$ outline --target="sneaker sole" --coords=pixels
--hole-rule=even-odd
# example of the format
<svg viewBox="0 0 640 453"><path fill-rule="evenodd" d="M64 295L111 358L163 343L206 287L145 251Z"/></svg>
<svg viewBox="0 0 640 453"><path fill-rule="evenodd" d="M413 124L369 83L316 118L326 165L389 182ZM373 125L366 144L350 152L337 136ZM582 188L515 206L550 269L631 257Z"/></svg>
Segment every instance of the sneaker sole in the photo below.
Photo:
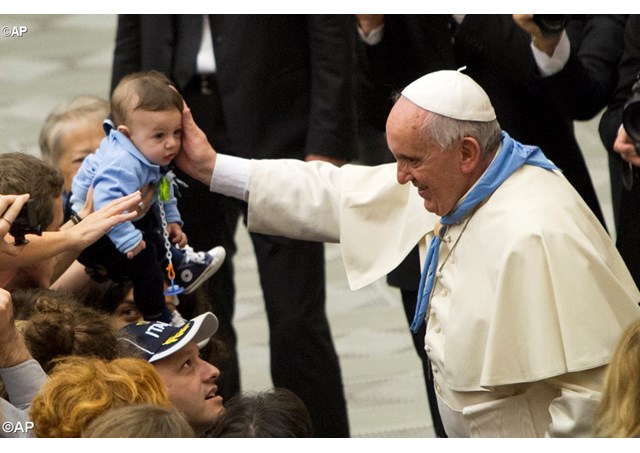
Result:
<svg viewBox="0 0 640 453"><path fill-rule="evenodd" d="M189 286L185 288L183 294L187 295L192 293L195 290L218 270L219 270L224 261L227 252L223 249L221 256L222 257L218 257L218 261L212 261L212 264L193 282Z"/></svg>

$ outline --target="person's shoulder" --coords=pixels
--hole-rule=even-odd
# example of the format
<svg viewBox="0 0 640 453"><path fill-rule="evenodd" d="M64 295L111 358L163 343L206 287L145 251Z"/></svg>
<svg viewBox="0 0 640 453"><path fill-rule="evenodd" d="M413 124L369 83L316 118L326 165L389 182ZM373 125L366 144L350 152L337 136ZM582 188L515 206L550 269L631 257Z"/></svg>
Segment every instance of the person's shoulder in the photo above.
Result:
<svg viewBox="0 0 640 453"><path fill-rule="evenodd" d="M498 189L487 203L486 217L492 219L498 223L505 236L514 238L534 235L540 237L558 234L581 234L594 228L598 221L572 186L560 172L547 170L537 167L525 165L511 177Z"/></svg>

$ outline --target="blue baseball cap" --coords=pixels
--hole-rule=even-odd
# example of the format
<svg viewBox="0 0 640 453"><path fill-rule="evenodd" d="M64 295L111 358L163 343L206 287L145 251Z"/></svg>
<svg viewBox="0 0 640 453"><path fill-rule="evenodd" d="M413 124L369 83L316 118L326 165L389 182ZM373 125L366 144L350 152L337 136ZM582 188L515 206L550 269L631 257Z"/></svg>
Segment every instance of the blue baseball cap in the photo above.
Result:
<svg viewBox="0 0 640 453"><path fill-rule="evenodd" d="M141 352L144 359L151 363L169 356L182 348L193 340L201 350L206 345L217 330L219 325L217 317L212 312L207 312L194 318L181 327L176 327L166 323L158 321L153 322L143 321L130 324L121 329L129 335L119 339L129 342Z"/></svg>

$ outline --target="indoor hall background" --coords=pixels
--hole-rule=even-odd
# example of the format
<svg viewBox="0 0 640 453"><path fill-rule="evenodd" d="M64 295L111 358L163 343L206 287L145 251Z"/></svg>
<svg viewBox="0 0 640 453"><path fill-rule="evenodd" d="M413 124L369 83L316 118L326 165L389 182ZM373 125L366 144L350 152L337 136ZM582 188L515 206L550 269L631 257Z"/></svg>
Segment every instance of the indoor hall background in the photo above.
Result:
<svg viewBox="0 0 640 453"><path fill-rule="evenodd" d="M356 292L349 291L338 245L328 244L326 248L327 309L336 346L340 357L352 435L356 437L433 437L420 364L412 346L398 291L387 286L384 279ZM46 116L59 102L80 94L108 95L116 22L115 15L1 15L0 20L0 87L0 152L22 151L38 156L38 133ZM245 229L238 228L239 253L235 256L237 293L237 304L235 324L238 332L243 388L247 390L258 390L272 386L269 374L268 331L253 253ZM597 135L597 118L588 122L576 123L577 134L588 164L610 231L613 227L606 153Z"/></svg>

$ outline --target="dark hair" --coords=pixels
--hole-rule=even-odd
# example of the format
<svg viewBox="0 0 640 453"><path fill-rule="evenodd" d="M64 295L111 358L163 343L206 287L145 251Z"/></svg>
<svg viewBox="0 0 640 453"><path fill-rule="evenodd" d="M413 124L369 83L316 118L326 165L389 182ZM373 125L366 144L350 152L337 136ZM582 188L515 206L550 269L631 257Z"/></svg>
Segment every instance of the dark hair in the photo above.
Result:
<svg viewBox="0 0 640 453"><path fill-rule="evenodd" d="M26 345L34 359L40 363L45 372L51 371L56 358L73 355L80 356L94 356L108 360L131 355L127 344L118 340L120 335L108 315L82 305L67 294L52 290L40 289L16 291L13 297L20 305L33 307L32 309L22 310L21 317L27 321L20 326Z"/></svg>
<svg viewBox="0 0 640 453"><path fill-rule="evenodd" d="M84 305L104 313L111 314L115 311L119 304L123 302L129 292L133 287L132 281L119 282L115 282L111 280L107 280L98 282L92 279L82 290L77 299Z"/></svg>
<svg viewBox="0 0 640 453"><path fill-rule="evenodd" d="M45 230L54 220L54 209L53 200L61 196L64 180L61 174L54 167L35 157L24 153L15 152L13 153L0 153L0 194L4 195L29 193L35 210L37 223Z"/></svg>
<svg viewBox="0 0 640 453"><path fill-rule="evenodd" d="M246 438L306 438L313 437L313 430L311 420L307 409L301 399L290 391L282 388L275 388L257 393L244 393L231 398L225 406L225 410L217 420L212 429L207 433L207 437Z"/></svg>
<svg viewBox="0 0 640 453"><path fill-rule="evenodd" d="M155 111L162 111L176 109L181 113L183 109L183 100L180 94L173 88L170 80L163 74L157 71L149 71L147 72L138 72L127 75L117 85L111 98L111 117L116 127L126 123L128 114L134 110Z"/></svg>
<svg viewBox="0 0 640 453"><path fill-rule="evenodd" d="M78 306L78 300L72 294L62 290L56 290L45 288L30 287L28 288L19 288L12 292L13 311L15 320L27 320L44 308L56 304L60 304L74 306Z"/></svg>

